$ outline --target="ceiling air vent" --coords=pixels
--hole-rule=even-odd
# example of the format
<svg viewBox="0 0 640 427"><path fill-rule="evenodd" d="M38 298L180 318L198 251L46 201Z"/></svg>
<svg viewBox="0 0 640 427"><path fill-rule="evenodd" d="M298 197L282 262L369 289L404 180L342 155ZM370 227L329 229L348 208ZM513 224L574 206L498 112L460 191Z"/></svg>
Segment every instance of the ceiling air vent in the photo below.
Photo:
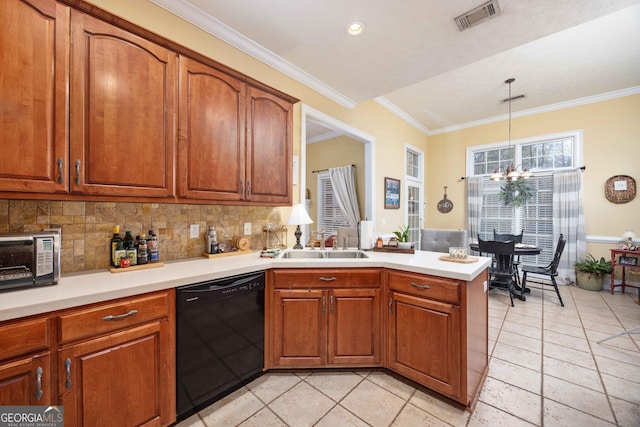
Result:
<svg viewBox="0 0 640 427"><path fill-rule="evenodd" d="M500 9L497 0L492 0L481 5L459 16L454 19L460 31L464 30L494 17L500 15Z"/></svg>

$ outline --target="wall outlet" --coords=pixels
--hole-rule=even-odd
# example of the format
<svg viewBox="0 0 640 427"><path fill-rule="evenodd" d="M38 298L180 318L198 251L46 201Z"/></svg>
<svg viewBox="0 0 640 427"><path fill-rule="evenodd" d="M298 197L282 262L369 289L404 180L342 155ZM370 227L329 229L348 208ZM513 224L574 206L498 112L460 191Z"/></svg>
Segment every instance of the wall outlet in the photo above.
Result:
<svg viewBox="0 0 640 427"><path fill-rule="evenodd" d="M381 222L381 226L386 226L386 218L382 218Z"/></svg>
<svg viewBox="0 0 640 427"><path fill-rule="evenodd" d="M199 238L199 224L191 224L190 227L190 238Z"/></svg>
<svg viewBox="0 0 640 427"><path fill-rule="evenodd" d="M251 225L253 225L249 222L245 222L247 223L244 223L244 227L243 234L246 235L251 235L251 229L252 229Z"/></svg>

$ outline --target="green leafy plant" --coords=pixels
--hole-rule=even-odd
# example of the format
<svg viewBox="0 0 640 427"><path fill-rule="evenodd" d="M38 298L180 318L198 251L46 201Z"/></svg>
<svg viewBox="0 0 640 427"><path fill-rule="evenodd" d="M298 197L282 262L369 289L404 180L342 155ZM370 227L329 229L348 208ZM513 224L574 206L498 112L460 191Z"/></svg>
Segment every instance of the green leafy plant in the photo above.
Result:
<svg viewBox="0 0 640 427"><path fill-rule="evenodd" d="M520 207L526 204L529 199L533 196L534 190L531 182L527 179L518 179L516 180L506 181L504 185L501 187L500 198L503 202L505 206L509 206Z"/></svg>
<svg viewBox="0 0 640 427"><path fill-rule="evenodd" d="M574 263L576 270L584 272L590 275L601 276L612 273L612 269L611 264L602 257L598 261L591 254L587 254L584 261Z"/></svg>
<svg viewBox="0 0 640 427"><path fill-rule="evenodd" d="M404 227L399 227L400 231L394 231L393 233L396 235L398 242L409 242L409 233L410 229L409 225Z"/></svg>

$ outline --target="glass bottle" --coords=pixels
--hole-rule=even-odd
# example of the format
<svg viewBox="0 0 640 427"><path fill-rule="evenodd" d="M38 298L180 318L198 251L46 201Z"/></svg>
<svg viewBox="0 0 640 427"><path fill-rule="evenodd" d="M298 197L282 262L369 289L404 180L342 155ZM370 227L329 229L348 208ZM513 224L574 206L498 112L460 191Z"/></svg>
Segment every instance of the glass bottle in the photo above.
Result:
<svg viewBox="0 0 640 427"><path fill-rule="evenodd" d="M147 264L148 260L148 247L145 233L140 233L137 244L137 264L142 265Z"/></svg>
<svg viewBox="0 0 640 427"><path fill-rule="evenodd" d="M116 225L113 229L113 235L110 241L111 253L111 265L115 267L119 267L119 260L116 256L116 250L117 244L118 242L122 242L122 238L120 236L120 229L118 225Z"/></svg>
<svg viewBox="0 0 640 427"><path fill-rule="evenodd" d="M153 228L149 229L149 235L147 240L147 244L148 258L149 263L155 263L159 262L159 248L158 239Z"/></svg>
<svg viewBox="0 0 640 427"><path fill-rule="evenodd" d="M121 240L117 243L115 251L114 260L115 264L113 265L117 268L121 268L121 259L123 258L127 258L127 254L125 249L124 248L124 242Z"/></svg>
<svg viewBox="0 0 640 427"><path fill-rule="evenodd" d="M130 265L133 266L137 265L137 250L135 246L135 241L130 231L125 231L125 236L123 240L124 242L124 246L126 254L130 261Z"/></svg>

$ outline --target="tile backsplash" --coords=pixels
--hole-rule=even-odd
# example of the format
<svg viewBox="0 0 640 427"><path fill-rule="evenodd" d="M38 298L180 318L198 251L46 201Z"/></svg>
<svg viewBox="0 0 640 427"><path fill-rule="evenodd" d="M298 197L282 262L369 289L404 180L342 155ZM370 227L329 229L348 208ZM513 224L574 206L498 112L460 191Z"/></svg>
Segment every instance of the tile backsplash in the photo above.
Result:
<svg viewBox="0 0 640 427"><path fill-rule="evenodd" d="M280 208L274 207L145 203L97 202L25 200L2 200L0 202L0 233L11 232L32 232L51 227L62 228L62 249L61 254L62 274L109 267L110 258L109 245L114 225L120 225L121 236L129 229L134 236L142 232L147 233L152 225L158 237L160 248L160 261L200 257L204 251L207 226L215 225L219 241L229 240L235 235L243 234L244 222L252 222L251 245L252 249L262 249L262 227L267 224L281 224ZM200 227L200 236L196 239L189 239L189 226L197 223Z"/></svg>

